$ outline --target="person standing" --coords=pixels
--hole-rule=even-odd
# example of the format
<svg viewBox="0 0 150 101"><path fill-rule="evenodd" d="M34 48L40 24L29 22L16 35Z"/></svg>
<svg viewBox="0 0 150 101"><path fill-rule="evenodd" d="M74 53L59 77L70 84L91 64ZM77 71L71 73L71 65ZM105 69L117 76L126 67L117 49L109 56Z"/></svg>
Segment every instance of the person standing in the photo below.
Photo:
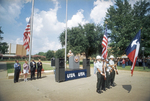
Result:
<svg viewBox="0 0 150 101"><path fill-rule="evenodd" d="M29 65L26 59L25 62L23 65L24 80L26 83L27 80L27 76L29 72Z"/></svg>
<svg viewBox="0 0 150 101"><path fill-rule="evenodd" d="M125 68L125 59L123 57L122 64L122 68Z"/></svg>
<svg viewBox="0 0 150 101"><path fill-rule="evenodd" d="M68 64L69 62L69 58L74 55L70 49L69 52L67 55L68 59Z"/></svg>
<svg viewBox="0 0 150 101"><path fill-rule="evenodd" d="M148 68L150 69L150 56L148 56L147 63Z"/></svg>
<svg viewBox="0 0 150 101"><path fill-rule="evenodd" d="M14 83L18 82L19 78L19 74L21 69L21 66L18 60L14 61L16 62L14 65L14 70L15 68L14 73Z"/></svg>
<svg viewBox="0 0 150 101"><path fill-rule="evenodd" d="M125 65L128 66L128 61L129 61L128 57L125 61Z"/></svg>
<svg viewBox="0 0 150 101"><path fill-rule="evenodd" d="M71 52L71 51L70 49L69 52L67 56L68 57L75 55Z"/></svg>
<svg viewBox="0 0 150 101"><path fill-rule="evenodd" d="M30 61L30 65L31 77L31 81L33 77L34 80L35 78L35 73L36 67L36 63L33 58L31 63Z"/></svg>
<svg viewBox="0 0 150 101"><path fill-rule="evenodd" d="M139 66L142 66L142 60L140 56L139 61Z"/></svg>
<svg viewBox="0 0 150 101"><path fill-rule="evenodd" d="M39 62L37 64L37 79L40 78L41 78L41 76L42 64L41 60L39 58Z"/></svg>
<svg viewBox="0 0 150 101"><path fill-rule="evenodd" d="M106 88L106 84L105 86L106 83L106 62L104 58L102 56L102 73L105 74L105 76L102 75L102 90L104 90L105 92Z"/></svg>
<svg viewBox="0 0 150 101"><path fill-rule="evenodd" d="M96 67L96 60L94 60L94 74L96 75L97 68Z"/></svg>
<svg viewBox="0 0 150 101"><path fill-rule="evenodd" d="M118 66L120 66L120 58L117 59L118 63Z"/></svg>
<svg viewBox="0 0 150 101"><path fill-rule="evenodd" d="M96 92L99 93L101 93L102 81L102 75L105 76L104 72L103 74L102 72L102 68L101 57L99 55L95 58L97 59L96 65L97 71L97 88Z"/></svg>
<svg viewBox="0 0 150 101"><path fill-rule="evenodd" d="M129 61L129 65L132 66L132 63L130 59Z"/></svg>
<svg viewBox="0 0 150 101"><path fill-rule="evenodd" d="M113 62L114 56L112 55L110 56L109 67L110 65L112 69L111 82L111 86L114 86L115 73L115 68L116 64L114 64L114 60Z"/></svg>
<svg viewBox="0 0 150 101"><path fill-rule="evenodd" d="M137 57L136 64L136 66L139 66L139 57Z"/></svg>

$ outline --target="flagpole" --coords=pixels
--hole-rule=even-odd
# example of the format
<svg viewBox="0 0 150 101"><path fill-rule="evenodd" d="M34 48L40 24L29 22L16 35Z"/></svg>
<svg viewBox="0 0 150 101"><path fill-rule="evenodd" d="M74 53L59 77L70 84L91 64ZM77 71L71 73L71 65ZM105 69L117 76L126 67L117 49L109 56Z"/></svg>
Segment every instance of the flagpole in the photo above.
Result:
<svg viewBox="0 0 150 101"><path fill-rule="evenodd" d="M66 25L65 38L65 70L66 68L66 62L67 64L66 59L67 47L67 6L68 0L66 0Z"/></svg>
<svg viewBox="0 0 150 101"><path fill-rule="evenodd" d="M34 9L34 0L32 0L32 8L31 19L30 23L31 27L30 32L30 41L29 54L29 65L31 60L32 47L32 41L33 29L33 21Z"/></svg>
<svg viewBox="0 0 150 101"><path fill-rule="evenodd" d="M108 49L107 51L108 46L108 42L107 44L106 49L107 54L106 58L107 60L108 53ZM107 23L109 22L105 21L106 27L107 25Z"/></svg>

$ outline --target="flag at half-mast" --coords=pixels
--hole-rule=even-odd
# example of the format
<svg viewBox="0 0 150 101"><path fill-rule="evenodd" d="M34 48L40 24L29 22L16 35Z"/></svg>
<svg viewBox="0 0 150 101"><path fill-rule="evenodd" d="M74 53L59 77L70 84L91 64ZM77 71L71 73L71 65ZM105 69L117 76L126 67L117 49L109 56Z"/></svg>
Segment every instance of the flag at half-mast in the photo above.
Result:
<svg viewBox="0 0 150 101"><path fill-rule="evenodd" d="M29 51L30 47L30 35L31 37L30 30L30 18L29 21L23 34L24 35L23 40L23 45L25 49Z"/></svg>
<svg viewBox="0 0 150 101"><path fill-rule="evenodd" d="M132 63L131 71L131 75L133 75L133 73L136 62L139 51L140 46L141 34L141 30L139 30L139 31L133 39L125 51L126 51L126 54L131 61Z"/></svg>
<svg viewBox="0 0 150 101"><path fill-rule="evenodd" d="M106 23L105 33L103 37L102 44L103 48L102 52L102 56L105 60L107 57L107 47L108 43L107 30L107 25Z"/></svg>

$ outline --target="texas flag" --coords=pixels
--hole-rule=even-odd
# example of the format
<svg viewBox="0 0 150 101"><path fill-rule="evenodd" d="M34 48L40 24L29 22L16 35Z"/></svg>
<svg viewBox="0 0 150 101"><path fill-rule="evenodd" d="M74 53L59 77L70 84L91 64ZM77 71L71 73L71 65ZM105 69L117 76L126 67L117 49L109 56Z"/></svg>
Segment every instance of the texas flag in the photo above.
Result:
<svg viewBox="0 0 150 101"><path fill-rule="evenodd" d="M139 31L129 45L125 51L126 51L126 55L128 56L132 63L131 72L132 77L133 76L133 72L136 62L139 51L140 45L141 34L141 30L139 30Z"/></svg>

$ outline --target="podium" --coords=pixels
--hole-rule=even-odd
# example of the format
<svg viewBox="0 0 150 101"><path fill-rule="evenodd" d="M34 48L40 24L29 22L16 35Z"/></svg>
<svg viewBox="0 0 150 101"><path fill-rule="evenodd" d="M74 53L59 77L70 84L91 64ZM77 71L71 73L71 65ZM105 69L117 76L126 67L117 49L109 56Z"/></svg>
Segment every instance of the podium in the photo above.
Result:
<svg viewBox="0 0 150 101"><path fill-rule="evenodd" d="M79 69L80 60L79 56L70 56L69 59L69 68L70 70L74 70Z"/></svg>

